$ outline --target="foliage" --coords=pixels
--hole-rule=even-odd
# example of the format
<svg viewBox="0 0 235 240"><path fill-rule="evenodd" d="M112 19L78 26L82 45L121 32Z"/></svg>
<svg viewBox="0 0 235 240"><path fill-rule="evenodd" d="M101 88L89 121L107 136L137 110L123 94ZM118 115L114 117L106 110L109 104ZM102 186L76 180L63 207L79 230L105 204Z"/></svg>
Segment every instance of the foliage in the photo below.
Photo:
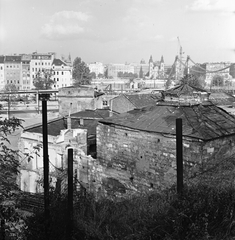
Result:
<svg viewBox="0 0 235 240"><path fill-rule="evenodd" d="M90 74L92 79L96 79L96 73L95 72L91 72Z"/></svg>
<svg viewBox="0 0 235 240"><path fill-rule="evenodd" d="M235 189L229 187L225 188L211 187L203 185L196 185L198 186L186 187L181 195L176 194L175 187L158 193L152 193L145 195L116 200L101 199L96 201L93 196L80 194L77 195L74 205L74 224L73 239L101 240L102 239L120 239L127 240L134 239L138 240L161 239L169 240L196 239L230 239L235 236L235 225L234 221L235 213ZM66 198L61 197L52 202L51 210L51 240L56 239L60 240L65 239L66 228L64 219L66 218ZM43 235L43 212L39 213L28 219L27 239L45 239Z"/></svg>
<svg viewBox="0 0 235 240"><path fill-rule="evenodd" d="M52 70L48 70L44 69L45 70L40 71L37 73L35 78L34 78L33 82L35 89L40 90L44 90L51 89L53 84L54 84L54 80L52 78L53 72Z"/></svg>
<svg viewBox="0 0 235 240"><path fill-rule="evenodd" d="M10 239L20 239L21 232L23 225L22 221L20 221L18 215L15 211L15 204L20 192L16 181L18 173L19 162L18 159L18 151L13 150L9 147L10 143L7 136L12 133L21 126L21 121L15 118L5 119L0 118L0 219L5 222L5 227L7 231L5 235L14 233L16 237ZM12 210L9 212L10 208Z"/></svg>
<svg viewBox="0 0 235 240"><path fill-rule="evenodd" d="M130 72L123 72L125 73L121 72L118 72L117 77L122 78L133 80L134 78L138 78L138 74L136 72L135 74Z"/></svg>
<svg viewBox="0 0 235 240"><path fill-rule="evenodd" d="M81 58L76 57L73 63L73 69L72 76L74 80L74 86L76 86L90 84L90 82L92 78L89 67L87 66L85 62L81 60Z"/></svg>
<svg viewBox="0 0 235 240"><path fill-rule="evenodd" d="M98 74L98 78L104 78L104 74L100 73Z"/></svg>
<svg viewBox="0 0 235 240"><path fill-rule="evenodd" d="M198 78L195 76L191 74L187 75L186 75L180 80L181 84L189 84L191 86L200 88L204 88L205 84L205 83L202 79Z"/></svg>
<svg viewBox="0 0 235 240"><path fill-rule="evenodd" d="M199 79L205 80L206 76L206 66L203 64L199 64L201 65L195 65L190 68L190 74L194 76Z"/></svg>
<svg viewBox="0 0 235 240"><path fill-rule="evenodd" d="M7 135L13 133L17 128L21 127L21 122L20 120L15 118L5 119L0 118L0 172L0 202L4 200L9 199L18 188L16 182L16 177L18 173L18 169L19 165L18 160L18 152L8 147L7 147L6 143L9 143L9 140L7 139Z"/></svg>
<svg viewBox="0 0 235 240"><path fill-rule="evenodd" d="M211 82L211 86L224 86L224 80L223 76L216 74L218 75L214 75Z"/></svg>

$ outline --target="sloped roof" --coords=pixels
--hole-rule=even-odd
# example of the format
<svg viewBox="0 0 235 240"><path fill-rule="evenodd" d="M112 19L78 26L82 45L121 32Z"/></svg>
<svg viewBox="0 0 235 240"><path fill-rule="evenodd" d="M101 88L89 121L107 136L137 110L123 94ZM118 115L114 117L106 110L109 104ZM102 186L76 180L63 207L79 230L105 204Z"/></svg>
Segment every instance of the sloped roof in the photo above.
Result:
<svg viewBox="0 0 235 240"><path fill-rule="evenodd" d="M217 105L230 105L235 102L235 97L230 94L223 92L220 92L216 93L211 93L210 96L210 101Z"/></svg>
<svg viewBox="0 0 235 240"><path fill-rule="evenodd" d="M63 61L60 59L54 59L52 65L59 66L63 66L61 65L67 66L67 64Z"/></svg>
<svg viewBox="0 0 235 240"><path fill-rule="evenodd" d="M158 100L157 96L156 96L153 94L123 94L136 108L140 108L150 105L155 105L157 100Z"/></svg>
<svg viewBox="0 0 235 240"><path fill-rule="evenodd" d="M207 92L206 90L202 89L192 86L191 86L188 84L182 84L180 85L175 87L167 90L162 93L166 96L167 95L175 96L186 95L186 94L189 95L194 93L195 92Z"/></svg>
<svg viewBox="0 0 235 240"><path fill-rule="evenodd" d="M87 118L91 119L89 118L96 119L100 119L109 117L109 110L105 109L98 109L94 110L86 110L71 114L71 118L82 118L87 119L85 118L89 119Z"/></svg>
<svg viewBox="0 0 235 240"><path fill-rule="evenodd" d="M4 59L5 57L4 56L0 56L0 63L4 63Z"/></svg>
<svg viewBox="0 0 235 240"><path fill-rule="evenodd" d="M199 139L206 141L222 137L227 135L231 135L235 134L235 117L231 115L227 112L220 108L210 103L200 104L191 106L167 105L163 103L159 103L155 106L151 106L140 109L136 109L120 115L102 120L98 121L104 124L112 124L130 128L133 129L163 134L167 134L176 135L176 118L182 118L183 126L183 135L187 137Z"/></svg>
<svg viewBox="0 0 235 240"><path fill-rule="evenodd" d="M104 118L109 117L109 110L105 109L98 109L96 110L87 110L71 114L71 125L72 129L80 128L84 129L88 129L88 135L93 134L95 134L96 131L97 121ZM61 117L59 118L53 119L48 121L48 135L55 136L56 136L60 135L60 131L67 128L67 123L66 118ZM42 123L40 123L35 125L27 127L24 131L35 133L42 133ZM84 126L80 126L80 121L77 120L82 118L84 119L88 119L91 121L86 121Z"/></svg>
<svg viewBox="0 0 235 240"><path fill-rule="evenodd" d="M14 55L12 56L5 56L5 62L21 62L21 56Z"/></svg>

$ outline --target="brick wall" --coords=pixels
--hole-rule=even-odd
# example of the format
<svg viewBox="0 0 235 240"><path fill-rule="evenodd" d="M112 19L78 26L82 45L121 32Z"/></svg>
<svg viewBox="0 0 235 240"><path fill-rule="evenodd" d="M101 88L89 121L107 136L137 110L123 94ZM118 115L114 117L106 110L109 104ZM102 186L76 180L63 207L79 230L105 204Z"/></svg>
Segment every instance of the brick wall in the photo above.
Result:
<svg viewBox="0 0 235 240"><path fill-rule="evenodd" d="M112 178L116 179L125 186L141 191L145 190L158 189L169 187L176 182L176 142L174 137L160 135L160 134L137 131L126 128L99 123L97 127L97 161L103 169L103 178ZM185 173L185 181L198 179L201 177L194 178L198 173L203 172L219 164L221 160L230 158L235 152L234 144L235 142L235 136L221 138L213 141L206 142L198 141L195 139L184 139L183 144L183 149Z"/></svg>

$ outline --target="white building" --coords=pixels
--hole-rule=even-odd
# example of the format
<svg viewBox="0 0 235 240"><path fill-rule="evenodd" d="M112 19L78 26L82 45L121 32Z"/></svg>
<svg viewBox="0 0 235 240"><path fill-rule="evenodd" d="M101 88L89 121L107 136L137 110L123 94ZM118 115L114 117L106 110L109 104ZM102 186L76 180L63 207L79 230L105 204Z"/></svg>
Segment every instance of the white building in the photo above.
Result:
<svg viewBox="0 0 235 240"><path fill-rule="evenodd" d="M122 72L123 73L127 72L128 73L133 73L134 75L134 66L130 64L109 64L108 67L108 76L110 77L114 77L114 78L118 76L118 72Z"/></svg>
<svg viewBox="0 0 235 240"><path fill-rule="evenodd" d="M90 70L90 72L95 72L96 76L98 76L98 74L104 74L104 67L103 63L99 62L93 62L95 63L90 63L88 66Z"/></svg>
<svg viewBox="0 0 235 240"><path fill-rule="evenodd" d="M3 89L5 85L4 76L4 56L0 56L0 90L2 90Z"/></svg>
<svg viewBox="0 0 235 240"><path fill-rule="evenodd" d="M53 89L59 89L59 88L71 86L73 84L72 77L72 67L67 64L63 61L59 59L54 59L52 63L53 77L54 81Z"/></svg>
<svg viewBox="0 0 235 240"><path fill-rule="evenodd" d="M51 69L53 60L54 60L55 54L56 53L44 53L46 54L34 52L32 55L32 58L30 64L30 70L31 84L31 88L33 88L33 81L36 76L36 74L44 69Z"/></svg>

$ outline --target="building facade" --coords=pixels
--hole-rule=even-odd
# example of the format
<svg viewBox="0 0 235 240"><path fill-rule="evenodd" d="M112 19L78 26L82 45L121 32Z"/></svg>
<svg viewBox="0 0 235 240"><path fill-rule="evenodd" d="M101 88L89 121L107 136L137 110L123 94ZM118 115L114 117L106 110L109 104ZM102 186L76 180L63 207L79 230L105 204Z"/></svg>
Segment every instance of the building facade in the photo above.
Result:
<svg viewBox="0 0 235 240"><path fill-rule="evenodd" d="M32 55L32 57L30 63L30 70L31 84L31 88L33 88L33 81L36 76L36 74L44 69L48 70L51 69L53 61L55 57L55 53L40 53L34 52Z"/></svg>
<svg viewBox="0 0 235 240"><path fill-rule="evenodd" d="M88 64L89 70L90 68L90 72L94 72L96 75L97 78L99 74L102 74L103 76L104 72L104 67L103 63L99 62L96 62Z"/></svg>
<svg viewBox="0 0 235 240"><path fill-rule="evenodd" d="M16 89L20 90L22 86L22 76L21 78L22 72L22 63L21 59L22 57L18 55L14 55L12 56L5 56L4 65L4 80L5 84L14 84L16 87Z"/></svg>
<svg viewBox="0 0 235 240"><path fill-rule="evenodd" d="M128 73L133 73L134 75L134 66L130 64L110 64L107 66L108 72L108 76L110 77L117 78L118 74L118 72L122 72L123 73L127 72Z"/></svg>
<svg viewBox="0 0 235 240"><path fill-rule="evenodd" d="M23 56L22 54L22 60L21 58L22 64L22 83L21 90L29 90L31 87L30 69L31 55L28 55L24 54Z"/></svg>
<svg viewBox="0 0 235 240"><path fill-rule="evenodd" d="M64 87L70 86L73 84L72 79L72 67L68 65L63 61L59 59L54 59L52 63L53 76L51 77L55 80L54 81L53 89L58 89Z"/></svg>
<svg viewBox="0 0 235 240"><path fill-rule="evenodd" d="M0 90L4 89L5 84L4 73L4 59L5 57L4 56L0 56Z"/></svg>

